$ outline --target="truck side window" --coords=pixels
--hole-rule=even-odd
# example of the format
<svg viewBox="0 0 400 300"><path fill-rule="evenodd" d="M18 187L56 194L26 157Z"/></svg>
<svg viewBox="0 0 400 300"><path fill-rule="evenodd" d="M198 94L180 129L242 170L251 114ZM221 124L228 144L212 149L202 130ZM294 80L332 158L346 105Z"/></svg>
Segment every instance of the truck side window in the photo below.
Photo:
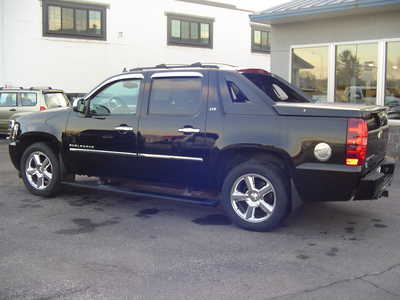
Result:
<svg viewBox="0 0 400 300"><path fill-rule="evenodd" d="M247 97L239 88L236 84L231 81L227 81L228 89L233 103L243 103L250 102L250 101Z"/></svg>
<svg viewBox="0 0 400 300"><path fill-rule="evenodd" d="M113 83L99 92L95 97L91 99L90 104L90 110L91 114L98 115L113 115L117 114L122 115L136 114L137 109L137 105L141 81L137 79L131 79L127 80L123 80Z"/></svg>
<svg viewBox="0 0 400 300"><path fill-rule="evenodd" d="M195 115L199 110L201 105L202 83L201 78L180 78L161 78L153 79L152 84L148 112L149 114L170 115Z"/></svg>

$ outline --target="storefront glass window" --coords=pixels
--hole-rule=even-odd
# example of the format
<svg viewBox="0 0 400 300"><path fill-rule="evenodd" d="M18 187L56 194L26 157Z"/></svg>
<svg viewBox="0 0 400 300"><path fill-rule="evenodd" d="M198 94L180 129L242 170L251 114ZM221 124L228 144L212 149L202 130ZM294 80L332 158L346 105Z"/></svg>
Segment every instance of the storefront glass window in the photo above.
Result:
<svg viewBox="0 0 400 300"><path fill-rule="evenodd" d="M327 100L328 65L328 49L327 45L322 47L315 47L299 48L293 49L292 58L292 84L293 84L309 95L314 102L326 102Z"/></svg>
<svg viewBox="0 0 400 300"><path fill-rule="evenodd" d="M393 119L400 119L400 41L395 42L388 42L387 45L386 78L385 103L385 105L389 107L389 117Z"/></svg>
<svg viewBox="0 0 400 300"><path fill-rule="evenodd" d="M376 104L377 88L377 63L378 43L367 43L365 44L360 44L340 45L336 46L336 59L335 63L336 67L335 94L335 102L342 102L362 104Z"/></svg>

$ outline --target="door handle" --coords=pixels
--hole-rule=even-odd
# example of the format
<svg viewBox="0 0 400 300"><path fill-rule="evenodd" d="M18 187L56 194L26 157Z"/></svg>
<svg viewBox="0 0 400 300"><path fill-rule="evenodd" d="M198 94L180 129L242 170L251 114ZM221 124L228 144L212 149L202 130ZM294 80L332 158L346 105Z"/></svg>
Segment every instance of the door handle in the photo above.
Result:
<svg viewBox="0 0 400 300"><path fill-rule="evenodd" d="M17 111L15 110L17 109L11 109L8 111L13 112Z"/></svg>
<svg viewBox="0 0 400 300"><path fill-rule="evenodd" d="M115 130L120 131L131 131L135 130L131 127L127 126L118 126L120 127L115 127Z"/></svg>
<svg viewBox="0 0 400 300"><path fill-rule="evenodd" d="M179 132L188 133L199 133L200 131L200 129L196 128L188 127L184 127L186 128L182 128L178 129Z"/></svg>

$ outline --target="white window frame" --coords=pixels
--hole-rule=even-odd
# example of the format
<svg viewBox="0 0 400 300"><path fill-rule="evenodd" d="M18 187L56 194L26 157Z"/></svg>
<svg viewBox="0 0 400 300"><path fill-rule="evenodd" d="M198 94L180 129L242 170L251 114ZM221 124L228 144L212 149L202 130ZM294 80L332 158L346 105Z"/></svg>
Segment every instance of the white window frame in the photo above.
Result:
<svg viewBox="0 0 400 300"><path fill-rule="evenodd" d="M376 105L384 105L385 92L386 88L386 70L387 48L387 42L393 42L400 41L400 38L392 38L390 39L382 39L354 41L327 43L292 45L289 52L289 82L292 82L292 54L294 49L303 48L328 47L328 69L327 98L327 102L333 103L335 98L335 84L336 74L335 70L336 56L336 46L356 44L365 44L376 43L378 47L377 60L377 100Z"/></svg>

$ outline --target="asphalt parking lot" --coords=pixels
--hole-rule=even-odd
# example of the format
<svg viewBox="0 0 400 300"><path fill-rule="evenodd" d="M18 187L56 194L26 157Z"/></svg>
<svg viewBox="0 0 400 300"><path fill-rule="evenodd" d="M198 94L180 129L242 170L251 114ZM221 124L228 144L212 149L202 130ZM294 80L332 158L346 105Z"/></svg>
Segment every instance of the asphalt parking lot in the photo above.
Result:
<svg viewBox="0 0 400 300"><path fill-rule="evenodd" d="M245 231L232 226L219 209L178 203L162 200L138 198L80 189L69 188L57 198L45 199L33 196L27 192L8 159L6 140L0 139L0 299L364 299L400 299L400 179L396 176L390 197L379 201L319 203L305 205L297 215L290 217L283 227L271 233L257 233Z"/></svg>

